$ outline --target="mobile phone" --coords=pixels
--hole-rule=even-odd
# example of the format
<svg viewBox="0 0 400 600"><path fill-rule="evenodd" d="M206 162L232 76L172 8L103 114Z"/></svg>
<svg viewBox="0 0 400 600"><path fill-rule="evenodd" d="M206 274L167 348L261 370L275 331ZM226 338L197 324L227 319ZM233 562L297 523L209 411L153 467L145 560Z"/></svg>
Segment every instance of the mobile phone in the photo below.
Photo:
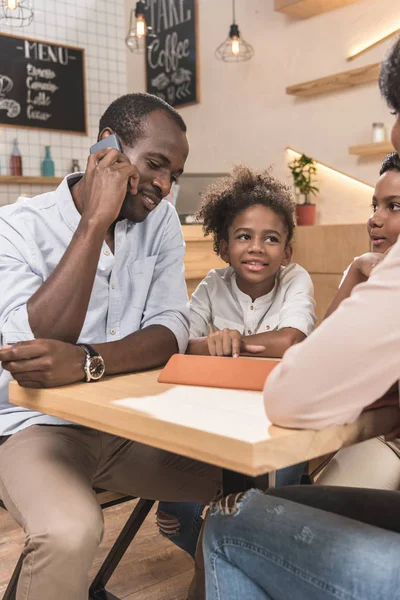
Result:
<svg viewBox="0 0 400 600"><path fill-rule="evenodd" d="M112 134L104 138L90 147L90 155L102 149L110 148L114 148L121 152L121 148L120 143L116 135L117 134Z"/></svg>

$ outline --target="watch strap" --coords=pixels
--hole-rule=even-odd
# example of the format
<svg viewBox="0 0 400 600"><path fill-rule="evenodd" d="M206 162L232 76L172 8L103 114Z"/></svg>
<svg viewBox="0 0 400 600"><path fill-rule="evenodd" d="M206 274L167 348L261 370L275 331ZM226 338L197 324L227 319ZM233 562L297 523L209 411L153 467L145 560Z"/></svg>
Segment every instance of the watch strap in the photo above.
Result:
<svg viewBox="0 0 400 600"><path fill-rule="evenodd" d="M79 343L76 345L83 347L87 353L90 357L100 356L100 355L93 347L88 344L84 343Z"/></svg>

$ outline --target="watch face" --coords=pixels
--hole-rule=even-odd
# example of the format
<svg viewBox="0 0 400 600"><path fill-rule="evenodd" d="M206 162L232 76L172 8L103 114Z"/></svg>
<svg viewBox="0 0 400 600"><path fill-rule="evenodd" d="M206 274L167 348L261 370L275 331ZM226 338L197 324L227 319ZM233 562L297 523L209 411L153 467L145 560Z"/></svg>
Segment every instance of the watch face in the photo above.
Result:
<svg viewBox="0 0 400 600"><path fill-rule="evenodd" d="M90 361L89 370L91 378L91 379L96 380L100 379L103 375L105 371L105 368L103 359L99 356L94 356L96 357L91 357Z"/></svg>

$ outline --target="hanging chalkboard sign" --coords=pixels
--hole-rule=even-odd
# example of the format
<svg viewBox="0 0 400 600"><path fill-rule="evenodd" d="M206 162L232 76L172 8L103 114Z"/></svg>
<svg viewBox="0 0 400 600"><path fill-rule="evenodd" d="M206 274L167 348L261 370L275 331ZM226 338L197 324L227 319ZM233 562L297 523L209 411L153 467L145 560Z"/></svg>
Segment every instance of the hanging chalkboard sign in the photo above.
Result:
<svg viewBox="0 0 400 600"><path fill-rule="evenodd" d="M146 60L146 70L147 92L158 96L165 100L174 107L179 107L199 101L198 67L197 54L197 0L152 0L148 4L145 15L146 21L152 28L152 33L156 35L155 39L147 37Z"/></svg>
<svg viewBox="0 0 400 600"><path fill-rule="evenodd" d="M87 133L84 85L84 49L61 45L27 38L0 34L0 124L5 126L36 128L83 134Z"/></svg>

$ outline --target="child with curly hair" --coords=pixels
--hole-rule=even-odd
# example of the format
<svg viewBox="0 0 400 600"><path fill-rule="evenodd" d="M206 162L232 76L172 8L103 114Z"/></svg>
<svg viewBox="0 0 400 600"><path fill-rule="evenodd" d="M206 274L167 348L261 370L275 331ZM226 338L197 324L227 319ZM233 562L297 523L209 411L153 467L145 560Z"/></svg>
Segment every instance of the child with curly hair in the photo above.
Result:
<svg viewBox="0 0 400 600"><path fill-rule="evenodd" d="M290 263L292 252L291 243L294 231L294 205L289 188L273 177L268 170L257 171L238 164L233 170L232 175L221 180L206 191L199 216L204 222L204 233L214 235L214 251L230 265L225 268L213 269L194 291L191 301L191 338L187 352L193 354L205 354L236 357L242 354L280 358L288 347L303 340L313 329L315 322L313 287L310 276L302 267ZM203 505L195 503L160 502L156 520L162 533L167 536L174 535L174 543L187 551L194 557L197 541L202 524ZM292 485L300 483L305 463L276 471L276 486ZM195 570L197 585L200 589L204 579L203 566L198 555Z"/></svg>
<svg viewBox="0 0 400 600"><path fill-rule="evenodd" d="M191 338L187 352L191 354L204 354L236 357L243 354L280 358L289 347L301 341L312 332L315 324L315 306L312 281L308 273L300 265L290 264L294 229L294 205L289 188L272 176L269 170L258 171L239 164L234 168L231 176L222 179L207 190L198 216L202 219L204 232L213 235L215 252L230 266L225 268L213 269L194 291L191 301Z"/></svg>

